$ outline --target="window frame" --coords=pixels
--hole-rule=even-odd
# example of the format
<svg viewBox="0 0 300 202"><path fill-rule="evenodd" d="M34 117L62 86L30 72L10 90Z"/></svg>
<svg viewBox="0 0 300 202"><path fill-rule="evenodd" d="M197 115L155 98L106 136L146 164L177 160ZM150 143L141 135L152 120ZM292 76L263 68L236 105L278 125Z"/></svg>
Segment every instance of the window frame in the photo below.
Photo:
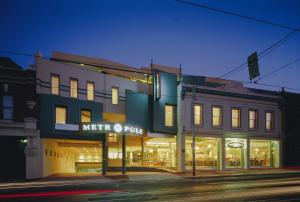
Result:
<svg viewBox="0 0 300 202"><path fill-rule="evenodd" d="M259 115L258 117L259 110L257 109L248 109L248 129L251 130L258 130L259 126L258 127L259 121L258 122ZM250 111L254 111L256 116L255 123L255 127L254 128L250 128Z"/></svg>
<svg viewBox="0 0 300 202"><path fill-rule="evenodd" d="M119 103L119 87L113 86L111 88L112 99L111 97L111 104L114 105L118 105ZM113 103L113 89L116 89L117 91L117 102L115 103Z"/></svg>
<svg viewBox="0 0 300 202"><path fill-rule="evenodd" d="M14 100L14 96L11 94L3 94L2 97L2 107L1 105L2 113L2 119L5 120L9 121L13 121L15 117L14 114L14 107L15 109ZM4 106L4 97L6 96L10 96L12 99L12 105L11 107L7 106ZM12 114L10 115L12 115L11 119L8 119L4 117L5 108L6 109L10 109L12 110Z"/></svg>
<svg viewBox="0 0 300 202"><path fill-rule="evenodd" d="M175 126L174 119L174 109L175 105L170 104L166 103L164 107L164 126L170 128L171 128ZM166 125L166 107L168 106L172 107L172 125Z"/></svg>
<svg viewBox="0 0 300 202"><path fill-rule="evenodd" d="M60 89L60 80L61 82L60 75L59 74L51 73L50 76L50 94L53 95L58 95L58 97L61 93L60 92L61 87ZM58 79L58 94L54 94L52 91L52 85L53 87L52 82L52 77L57 77Z"/></svg>
<svg viewBox="0 0 300 202"><path fill-rule="evenodd" d="M92 118L92 110L91 109L81 108L80 111L80 123L91 123L93 119ZM86 111L90 112L90 120L91 118L90 122L82 122L82 111Z"/></svg>
<svg viewBox="0 0 300 202"><path fill-rule="evenodd" d="M70 85L69 89L70 87L69 97L71 98L78 99L78 91L79 87L78 89L79 84L79 80L77 78L71 77L69 79L69 87ZM76 92L76 97L72 97L71 94L72 94L71 91L72 93L71 83L72 81L76 81L77 85Z"/></svg>
<svg viewBox="0 0 300 202"><path fill-rule="evenodd" d="M274 131L275 127L275 112L271 110L265 110L265 131L272 131L270 132ZM271 115L271 128L269 129L267 129L267 113L270 113Z"/></svg>
<svg viewBox="0 0 300 202"><path fill-rule="evenodd" d="M90 81L86 81L86 100L91 101L95 101L95 82ZM92 84L93 86L93 99L92 100L88 99L88 92L89 92L88 88L88 84Z"/></svg>
<svg viewBox="0 0 300 202"><path fill-rule="evenodd" d="M241 117L242 112L240 107L231 107L231 120L230 118L231 122L231 128L234 129L241 129L242 126L241 125L242 122ZM237 127L233 126L233 110L238 110L239 114L238 112L238 125Z"/></svg>
<svg viewBox="0 0 300 202"><path fill-rule="evenodd" d="M214 128L222 128L223 126L223 106L219 105L212 105L211 108L211 126ZM220 126L214 126L213 121L213 116L214 118L213 113L213 108L220 108L221 110L220 111L221 113L220 118L221 116L220 121L221 122Z"/></svg>
<svg viewBox="0 0 300 202"><path fill-rule="evenodd" d="M193 117L194 125L197 126L203 126L203 104L201 103L196 103L194 104ZM196 122L196 115L195 110L196 106L200 106L200 122L198 125Z"/></svg>
<svg viewBox="0 0 300 202"><path fill-rule="evenodd" d="M57 124L68 124L68 107L63 105L55 105L54 110L54 123ZM57 107L61 108L65 108L66 110L66 115L65 119L66 119L65 123L57 123L56 120L56 109Z"/></svg>

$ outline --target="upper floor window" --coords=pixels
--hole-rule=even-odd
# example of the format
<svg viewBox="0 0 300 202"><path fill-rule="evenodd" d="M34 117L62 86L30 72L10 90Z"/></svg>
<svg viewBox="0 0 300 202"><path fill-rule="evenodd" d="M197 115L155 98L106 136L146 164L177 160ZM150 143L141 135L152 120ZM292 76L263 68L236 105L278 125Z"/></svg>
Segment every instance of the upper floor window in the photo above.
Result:
<svg viewBox="0 0 300 202"><path fill-rule="evenodd" d="M76 79L72 79L74 78L70 79L70 97L75 98L79 97L78 96L78 80Z"/></svg>
<svg viewBox="0 0 300 202"><path fill-rule="evenodd" d="M257 111L255 110L249 110L249 129L257 129L258 127L258 120Z"/></svg>
<svg viewBox="0 0 300 202"><path fill-rule="evenodd" d="M51 94L58 95L59 95L60 85L60 79L58 75L51 75Z"/></svg>
<svg viewBox="0 0 300 202"><path fill-rule="evenodd" d="M91 82L87 82L87 100L89 100L93 101L94 99L94 83Z"/></svg>
<svg viewBox="0 0 300 202"><path fill-rule="evenodd" d="M91 111L89 110L81 110L81 123L90 123L91 121Z"/></svg>
<svg viewBox="0 0 300 202"><path fill-rule="evenodd" d="M231 112L232 118L232 127L235 128L240 128L241 126L241 110L238 108L232 108Z"/></svg>
<svg viewBox="0 0 300 202"><path fill-rule="evenodd" d="M165 105L165 126L169 126L170 127L174 126L174 106L170 105Z"/></svg>
<svg viewBox="0 0 300 202"><path fill-rule="evenodd" d="M160 98L161 96L161 86L160 73L157 73L156 76L156 98Z"/></svg>
<svg viewBox="0 0 300 202"><path fill-rule="evenodd" d="M55 109L55 123L64 124L66 124L67 120L67 109L66 107L56 106Z"/></svg>
<svg viewBox="0 0 300 202"><path fill-rule="evenodd" d="M13 96L9 95L4 95L3 98L2 108L3 110L3 119L10 120L14 119L13 118Z"/></svg>
<svg viewBox="0 0 300 202"><path fill-rule="evenodd" d="M215 127L221 127L222 125L222 107L218 106L213 106L212 109L212 125Z"/></svg>
<svg viewBox="0 0 300 202"><path fill-rule="evenodd" d="M118 104L119 96L119 88L115 87L112 87L112 104L117 105Z"/></svg>
<svg viewBox="0 0 300 202"><path fill-rule="evenodd" d="M266 112L265 115L265 129L268 130L273 130L274 128L274 113L272 112Z"/></svg>
<svg viewBox="0 0 300 202"><path fill-rule="evenodd" d="M203 107L202 109L202 104L195 104L194 109L194 124L197 125L202 125L203 121L202 120L202 113Z"/></svg>

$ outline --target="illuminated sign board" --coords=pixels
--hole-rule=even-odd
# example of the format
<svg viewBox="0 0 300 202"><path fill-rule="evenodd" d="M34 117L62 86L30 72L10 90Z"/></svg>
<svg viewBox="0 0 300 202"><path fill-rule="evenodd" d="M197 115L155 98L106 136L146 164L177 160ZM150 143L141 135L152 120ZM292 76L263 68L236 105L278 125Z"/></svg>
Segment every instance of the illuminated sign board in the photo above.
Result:
<svg viewBox="0 0 300 202"><path fill-rule="evenodd" d="M80 125L82 133L83 132L89 132L108 133L120 133L129 134L142 135L144 134L144 130L142 128L126 124L116 123L84 123Z"/></svg>
<svg viewBox="0 0 300 202"><path fill-rule="evenodd" d="M227 142L227 146L231 148L244 148L244 143L236 141L232 141L228 143Z"/></svg>

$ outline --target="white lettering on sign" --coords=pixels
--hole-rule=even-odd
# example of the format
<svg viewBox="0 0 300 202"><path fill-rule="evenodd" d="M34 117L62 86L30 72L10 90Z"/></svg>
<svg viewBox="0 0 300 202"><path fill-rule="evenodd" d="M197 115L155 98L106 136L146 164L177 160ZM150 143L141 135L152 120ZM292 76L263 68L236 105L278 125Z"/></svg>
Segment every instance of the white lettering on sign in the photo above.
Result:
<svg viewBox="0 0 300 202"><path fill-rule="evenodd" d="M228 143L227 146L231 148L244 148L244 143L235 141L232 141Z"/></svg>
<svg viewBox="0 0 300 202"><path fill-rule="evenodd" d="M81 130L84 132L100 132L104 133L108 132L119 133L132 134L143 135L144 132L143 129L138 127L125 124L118 123L112 124L114 123L86 123L81 125Z"/></svg>

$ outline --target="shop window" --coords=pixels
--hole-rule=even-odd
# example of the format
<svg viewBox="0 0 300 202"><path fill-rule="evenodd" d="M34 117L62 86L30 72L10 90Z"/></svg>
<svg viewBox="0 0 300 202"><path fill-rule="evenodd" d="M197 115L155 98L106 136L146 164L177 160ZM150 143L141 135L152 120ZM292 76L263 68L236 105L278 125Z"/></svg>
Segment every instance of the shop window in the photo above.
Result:
<svg viewBox="0 0 300 202"><path fill-rule="evenodd" d="M55 109L55 123L62 124L66 124L67 120L67 108L65 107L56 106Z"/></svg>
<svg viewBox="0 0 300 202"><path fill-rule="evenodd" d="M70 79L70 97L75 98L79 97L78 96L78 80L76 79L72 79L74 78Z"/></svg>
<svg viewBox="0 0 300 202"><path fill-rule="evenodd" d="M165 105L165 126L171 127L174 126L174 106L170 105Z"/></svg>
<svg viewBox="0 0 300 202"><path fill-rule="evenodd" d="M202 120L202 114L203 116L202 111L203 109L202 104L195 104L194 109L194 124L197 125L202 125L203 121Z"/></svg>
<svg viewBox="0 0 300 202"><path fill-rule="evenodd" d="M220 141L219 139L215 138L204 138L196 137L195 140L195 158L196 168L203 169L216 169L219 167L221 146ZM192 155L192 137L190 136L186 136L185 151L186 151L185 162L186 169L192 169L193 162Z"/></svg>
<svg viewBox="0 0 300 202"><path fill-rule="evenodd" d="M55 95L59 95L60 85L60 77L57 75L52 74L51 77L51 94Z"/></svg>
<svg viewBox="0 0 300 202"><path fill-rule="evenodd" d="M143 151L142 147L143 143L143 139L142 137L134 136L126 136L126 166L129 167L139 167L143 166Z"/></svg>
<svg viewBox="0 0 300 202"><path fill-rule="evenodd" d="M265 115L265 129L268 130L273 130L274 128L274 113L272 112L266 112Z"/></svg>
<svg viewBox="0 0 300 202"><path fill-rule="evenodd" d="M112 103L113 105L117 105L118 104L119 96L119 88L115 87L112 87Z"/></svg>
<svg viewBox="0 0 300 202"><path fill-rule="evenodd" d="M238 108L232 108L231 112L232 118L232 127L235 128L240 128L241 126L241 110Z"/></svg>
<svg viewBox="0 0 300 202"><path fill-rule="evenodd" d="M246 163L245 162L247 158L246 155L246 147L247 147L245 139L227 138L226 137L225 144L225 160L226 168L245 168Z"/></svg>
<svg viewBox="0 0 300 202"><path fill-rule="evenodd" d="M90 82L87 82L87 100L93 101L94 99L94 83Z"/></svg>
<svg viewBox="0 0 300 202"><path fill-rule="evenodd" d="M268 140L250 140L250 166L253 167L279 167L279 145L278 141Z"/></svg>
<svg viewBox="0 0 300 202"><path fill-rule="evenodd" d="M91 115L91 111L89 110L81 110L81 123L90 123L92 118Z"/></svg>
<svg viewBox="0 0 300 202"><path fill-rule="evenodd" d="M143 156L144 154L143 166L148 167L153 167L169 169L175 169L176 167L176 139L174 138L149 138L144 141L144 151Z"/></svg>
<svg viewBox="0 0 300 202"><path fill-rule="evenodd" d="M13 118L13 105L14 105L13 103L14 99L13 101L13 96L9 95L4 95L3 98L2 106L3 112L3 119L10 120L14 119Z"/></svg>
<svg viewBox="0 0 300 202"><path fill-rule="evenodd" d="M212 123L213 127L221 127L222 125L222 107L218 106L213 106L212 109Z"/></svg>
<svg viewBox="0 0 300 202"><path fill-rule="evenodd" d="M114 143L118 142L118 135L115 133L109 133L108 136L108 142Z"/></svg>
<svg viewBox="0 0 300 202"><path fill-rule="evenodd" d="M255 110L249 110L249 118L248 116L249 120L249 129L257 129L258 127L258 120L257 111Z"/></svg>

